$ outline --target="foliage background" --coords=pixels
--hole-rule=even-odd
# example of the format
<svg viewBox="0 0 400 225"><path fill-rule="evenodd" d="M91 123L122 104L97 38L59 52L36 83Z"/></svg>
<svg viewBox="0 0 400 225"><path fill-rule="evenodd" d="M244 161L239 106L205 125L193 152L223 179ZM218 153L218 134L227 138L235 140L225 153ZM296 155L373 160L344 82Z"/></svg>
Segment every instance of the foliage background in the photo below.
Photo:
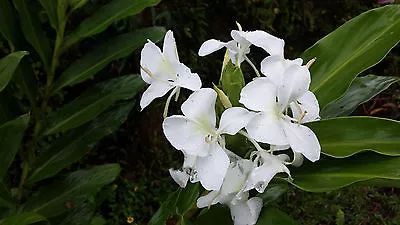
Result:
<svg viewBox="0 0 400 225"><path fill-rule="evenodd" d="M61 63L60 68L65 68L75 59L81 56L90 47L93 41L100 42L112 36L141 27L152 25L160 25L174 31L181 61L200 74L205 87L218 80L224 51L218 52L204 58L197 56L197 50L205 40L212 38L226 41L230 39L229 34L231 29L236 29L235 21L240 22L244 30L262 29L286 40L286 57L291 58L299 57L302 52L318 40L347 21L365 11L380 6L375 0L333 0L329 1L307 0L302 1L290 0L192 0L188 1L164 0L156 7L147 9L141 14L115 23L104 32L90 39L83 41L70 52ZM92 201L97 206L96 217L91 224L126 224L127 217L132 216L137 224L145 224L155 212L165 197L177 187L169 176L167 171L171 167L177 168L182 156L167 143L161 129L163 104L164 100L157 100L141 113L138 105L132 112L127 122L115 133L104 139L94 147L86 157L66 170L72 170L108 163L120 163L123 171L117 181L103 189ZM277 200L277 206L298 220L300 224L339 224L344 213L345 224L400 224L400 190L388 188L360 187L356 186L328 193L314 194L303 192L292 188ZM68 89L58 95L53 104L61 106L77 96L93 84L103 80L123 74L138 73L140 55L138 51L126 59L115 61L91 80ZM387 90L358 108L354 114L359 115L372 115L395 119L399 119L400 85L395 83ZM400 46L396 46L381 63L363 73L390 76L400 76ZM84 18L109 0L91 0L89 4L76 12L67 26L72 29ZM251 52L257 52L252 60L259 62L265 55L258 49L254 48ZM0 43L0 50L5 54L8 50L3 39ZM245 76L252 77L252 70L244 65ZM170 112L174 112L181 102L171 104ZM17 174L19 170L16 164L12 171ZM41 64L33 62L33 67L40 68ZM39 78L43 76L38 69L36 74Z"/></svg>

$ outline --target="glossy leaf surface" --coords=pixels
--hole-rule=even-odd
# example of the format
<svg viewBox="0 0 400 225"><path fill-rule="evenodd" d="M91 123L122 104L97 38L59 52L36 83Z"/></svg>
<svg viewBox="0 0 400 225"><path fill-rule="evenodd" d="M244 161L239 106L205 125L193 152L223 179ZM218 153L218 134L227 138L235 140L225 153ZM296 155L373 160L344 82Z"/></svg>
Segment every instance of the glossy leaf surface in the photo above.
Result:
<svg viewBox="0 0 400 225"><path fill-rule="evenodd" d="M334 157L346 157L365 150L372 150L382 154L394 156L400 156L400 134L400 122L387 119L372 117L340 117L342 118L337 118L318 121L306 124L315 132L319 140L323 153Z"/></svg>
<svg viewBox="0 0 400 225"><path fill-rule="evenodd" d="M400 5L391 5L374 9L366 12L354 18L320 40L305 52L302 57L306 62L314 57L318 59L310 68L312 79L310 90L316 94L321 110L329 103L341 97L345 92L353 80L358 74L376 64L383 59L386 55L400 40Z"/></svg>
<svg viewBox="0 0 400 225"><path fill-rule="evenodd" d="M21 51L19 52L15 52L10 54L5 57L0 59L0 91L1 91L6 87L8 83L11 79L20 61L24 56L28 54L29 53L25 51Z"/></svg>
<svg viewBox="0 0 400 225"><path fill-rule="evenodd" d="M321 118L331 118L350 115L359 105L365 103L376 95L385 90L392 84L396 82L400 81L400 78L383 76L367 75L367 76L355 78L346 92L344 96L328 104L326 108L321 112Z"/></svg>

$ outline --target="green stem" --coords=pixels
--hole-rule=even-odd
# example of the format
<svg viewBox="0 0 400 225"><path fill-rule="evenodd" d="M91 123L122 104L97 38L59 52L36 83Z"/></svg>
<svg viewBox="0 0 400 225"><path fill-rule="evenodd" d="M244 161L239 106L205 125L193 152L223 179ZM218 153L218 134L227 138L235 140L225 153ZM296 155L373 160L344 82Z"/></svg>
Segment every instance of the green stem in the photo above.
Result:
<svg viewBox="0 0 400 225"><path fill-rule="evenodd" d="M22 171L23 169L20 181L17 192L17 200L20 201L22 197L23 191L23 186L27 177L29 169L29 164L27 162L23 162L22 165Z"/></svg>

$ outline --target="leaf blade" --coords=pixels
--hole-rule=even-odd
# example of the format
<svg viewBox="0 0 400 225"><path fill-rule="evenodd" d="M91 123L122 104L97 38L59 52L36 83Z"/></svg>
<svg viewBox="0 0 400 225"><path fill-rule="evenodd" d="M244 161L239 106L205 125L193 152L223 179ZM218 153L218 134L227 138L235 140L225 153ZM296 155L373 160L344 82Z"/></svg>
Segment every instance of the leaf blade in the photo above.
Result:
<svg viewBox="0 0 400 225"><path fill-rule="evenodd" d="M19 63L24 56L28 54L28 52L24 51L18 51L20 52L15 52L8 55L0 60L0 91L2 91L7 85L11 79L14 73L17 68Z"/></svg>

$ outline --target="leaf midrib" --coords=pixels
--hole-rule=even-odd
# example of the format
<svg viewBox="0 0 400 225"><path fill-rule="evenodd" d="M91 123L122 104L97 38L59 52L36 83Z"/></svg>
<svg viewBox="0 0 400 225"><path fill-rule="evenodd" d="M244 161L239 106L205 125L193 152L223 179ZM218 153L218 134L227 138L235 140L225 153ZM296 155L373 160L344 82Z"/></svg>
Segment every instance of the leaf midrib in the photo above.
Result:
<svg viewBox="0 0 400 225"><path fill-rule="evenodd" d="M385 32L383 32L371 41L367 43L367 44L360 47L352 54L348 57L346 59L345 63L342 64L331 72L326 73L328 74L327 78L322 80L317 86L312 89L312 92L317 92L327 81L332 79L332 78L338 71L344 69L342 68L348 65L351 60L348 60L354 57L355 55L359 55L360 52L364 51L364 49L368 47L379 38L383 36L386 32L394 27L394 26L399 24L400 22L399 20L398 22L393 25L388 26L388 28L383 31ZM398 40L397 43L399 42Z"/></svg>

